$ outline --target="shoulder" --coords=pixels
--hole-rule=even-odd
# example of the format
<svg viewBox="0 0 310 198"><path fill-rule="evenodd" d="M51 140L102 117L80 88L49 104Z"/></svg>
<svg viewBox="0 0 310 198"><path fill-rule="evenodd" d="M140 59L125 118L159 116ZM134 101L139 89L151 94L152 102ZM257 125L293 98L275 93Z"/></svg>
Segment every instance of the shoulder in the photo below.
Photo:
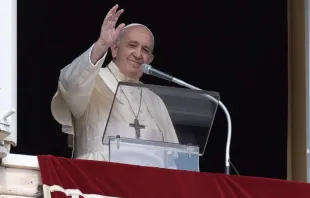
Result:
<svg viewBox="0 0 310 198"><path fill-rule="evenodd" d="M95 83L95 91L102 95L107 96L111 95L112 98L116 89L117 83L114 82L108 69L105 67L106 68L101 68L98 75L97 75Z"/></svg>

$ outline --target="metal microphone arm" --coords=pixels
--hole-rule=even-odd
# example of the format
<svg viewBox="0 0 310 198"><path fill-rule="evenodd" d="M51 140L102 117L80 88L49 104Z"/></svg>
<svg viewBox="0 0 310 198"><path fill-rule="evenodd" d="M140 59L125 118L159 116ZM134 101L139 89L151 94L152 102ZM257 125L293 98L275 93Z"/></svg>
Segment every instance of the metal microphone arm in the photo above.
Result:
<svg viewBox="0 0 310 198"><path fill-rule="evenodd" d="M227 119L228 131L227 141L226 146L225 165L225 170L226 174L230 175L230 154L231 134L231 129L232 127L230 114L225 106L221 101L217 100L213 97L209 95L205 94L204 95L204 96L212 100L213 102L218 103L220 107L221 107L225 114ZM173 77L158 70L147 64L142 64L142 69L143 73L150 75L152 75L166 80L171 81L182 86L192 89L197 90L201 90L200 88L196 87L185 82L179 79Z"/></svg>
<svg viewBox="0 0 310 198"><path fill-rule="evenodd" d="M203 95L216 103L218 103L220 107L221 107L225 114L227 119L228 131L227 141L226 146L225 165L225 171L228 176L230 173L230 153L231 135L231 131L232 127L230 114L225 106L221 101L217 100L213 97L209 95L205 94ZM176 78L172 78L172 82L191 89L197 90L201 90L200 88L196 87L185 82Z"/></svg>

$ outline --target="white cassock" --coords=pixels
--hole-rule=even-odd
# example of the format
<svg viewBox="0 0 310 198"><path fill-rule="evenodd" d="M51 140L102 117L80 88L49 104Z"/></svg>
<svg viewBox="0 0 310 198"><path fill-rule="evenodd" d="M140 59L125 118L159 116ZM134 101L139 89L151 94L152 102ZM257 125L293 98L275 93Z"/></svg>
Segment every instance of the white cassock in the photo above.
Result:
<svg viewBox="0 0 310 198"><path fill-rule="evenodd" d="M136 138L136 130L128 125L133 122L136 115L140 123L146 127L140 131L141 139L175 143L179 143L175 130L168 112L164 103L159 96L148 89L142 88L132 87L123 87L118 92L108 126L107 121L119 81L134 82L134 80L125 77L114 63L110 62L107 67L101 68L106 56L106 53L94 66L90 60L90 56L93 45L85 52L71 63L61 70L57 92L53 98L51 106L52 113L54 117L63 127L63 132L74 135L74 158L103 161L109 161L109 150L107 146L102 144L102 138L107 124L105 137L120 135L121 137ZM115 156L130 164L162 167L167 165L166 161L167 157L165 151L151 151L148 149L138 149L128 148L120 156ZM142 92L142 99L140 102L141 94Z"/></svg>

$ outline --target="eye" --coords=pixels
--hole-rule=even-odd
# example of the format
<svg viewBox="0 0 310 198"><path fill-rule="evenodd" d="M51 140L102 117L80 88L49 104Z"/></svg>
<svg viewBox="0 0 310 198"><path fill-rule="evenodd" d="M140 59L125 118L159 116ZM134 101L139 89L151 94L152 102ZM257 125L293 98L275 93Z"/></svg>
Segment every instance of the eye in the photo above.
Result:
<svg viewBox="0 0 310 198"><path fill-rule="evenodd" d="M136 45L137 44L129 43L130 48L131 47L135 47Z"/></svg>

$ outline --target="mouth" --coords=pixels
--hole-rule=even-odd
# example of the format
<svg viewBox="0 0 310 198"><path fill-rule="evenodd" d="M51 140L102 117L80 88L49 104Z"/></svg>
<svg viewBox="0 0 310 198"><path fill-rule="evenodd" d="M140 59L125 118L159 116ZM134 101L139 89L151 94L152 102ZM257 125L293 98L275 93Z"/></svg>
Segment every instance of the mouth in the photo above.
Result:
<svg viewBox="0 0 310 198"><path fill-rule="evenodd" d="M136 68L140 68L142 64L142 63L136 61L130 60L128 61L135 63L133 64L138 65L134 67Z"/></svg>
<svg viewBox="0 0 310 198"><path fill-rule="evenodd" d="M130 60L130 61L135 63L138 64L143 64L137 61L131 60Z"/></svg>

